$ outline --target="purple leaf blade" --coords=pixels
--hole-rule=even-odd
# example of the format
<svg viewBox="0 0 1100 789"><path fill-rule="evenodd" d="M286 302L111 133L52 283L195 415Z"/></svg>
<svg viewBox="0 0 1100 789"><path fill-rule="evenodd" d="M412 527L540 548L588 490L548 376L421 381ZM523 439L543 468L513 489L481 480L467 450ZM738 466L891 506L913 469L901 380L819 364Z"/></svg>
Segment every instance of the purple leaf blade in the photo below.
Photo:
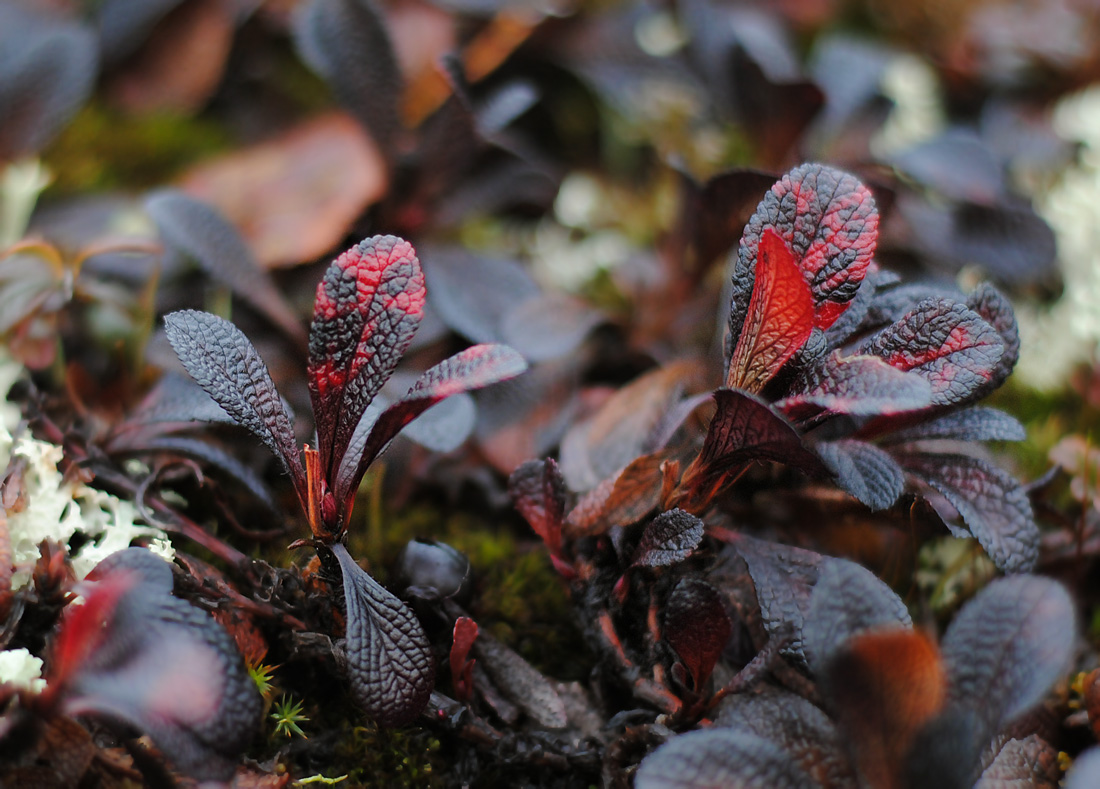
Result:
<svg viewBox="0 0 1100 789"><path fill-rule="evenodd" d="M802 391L776 403L775 407L794 419L811 415L819 409L835 414L848 414L862 416L887 415L919 410L928 407L932 400L932 386L920 376L900 370L873 356L843 356L837 351L828 357L823 365L812 373L807 387Z"/></svg>
<svg viewBox="0 0 1100 789"><path fill-rule="evenodd" d="M927 440L992 441L1023 441L1026 437L1026 431L1020 422L1005 412L989 407L976 406L950 412L929 421L884 435L881 440L885 443L893 444Z"/></svg>
<svg viewBox="0 0 1100 789"><path fill-rule="evenodd" d="M859 352L880 357L898 369L916 372L932 385L932 405L953 405L968 401L992 380L1004 350L1004 344L999 333L975 312L964 305L947 298L930 298L923 301L898 321L866 342Z"/></svg>
<svg viewBox="0 0 1100 789"><path fill-rule="evenodd" d="M233 292L279 327L290 339L304 347L306 340L305 333L297 316L265 270L261 267L237 230L212 207L179 191L166 189L150 195L145 201L146 212L151 216L167 248L195 260L210 276L226 284Z"/></svg>
<svg viewBox="0 0 1100 789"><path fill-rule="evenodd" d="M1038 703L1068 668L1073 652L1076 635L1076 616L1073 603L1064 587L1053 580L1032 576L1020 575L995 580L965 605L949 626L940 646L949 675L949 698L956 705L972 709L993 733Z"/></svg>
<svg viewBox="0 0 1100 789"><path fill-rule="evenodd" d="M406 605L380 585L356 564L344 546L338 543L330 547L340 564L346 604L348 676L353 696L358 704L382 726L393 727L405 725L415 720L427 703L434 683L434 661L428 640L417 618Z"/></svg>
<svg viewBox="0 0 1100 789"><path fill-rule="evenodd" d="M723 729L690 732L673 738L644 759L638 769L635 780L635 789L813 789L817 785L798 765L791 755L767 740L744 731Z"/></svg>
<svg viewBox="0 0 1100 789"><path fill-rule="evenodd" d="M871 193L852 175L819 164L809 163L795 168L772 186L745 227L738 251L729 321L730 348L736 345L745 323L754 286L758 247L766 229L773 229L790 248L811 290L814 303L814 326L826 330L844 310L855 295L871 261L878 236L878 213Z"/></svg>
<svg viewBox="0 0 1100 789"><path fill-rule="evenodd" d="M1000 334L1004 347L1004 351L989 381L972 397L977 400L996 389L1009 377L1019 358L1020 340L1018 326L1012 306L1008 299L989 283L982 283L967 297L967 306L979 315Z"/></svg>
<svg viewBox="0 0 1100 789"><path fill-rule="evenodd" d="M674 509L660 514L647 525L635 553L631 566L660 567L678 563L688 558L701 542L704 535L704 525L702 520L680 509Z"/></svg>
<svg viewBox="0 0 1100 789"><path fill-rule="evenodd" d="M853 439L819 443L816 447L818 454L826 466L835 476L838 484L845 491L874 511L885 510L892 506L904 490L905 478L904 471L890 455L868 443Z"/></svg>
<svg viewBox="0 0 1100 789"><path fill-rule="evenodd" d="M334 485L334 494L339 502L354 494L355 489L370 463L381 453L398 432L427 409L446 398L513 378L527 370L527 363L515 350L500 344L474 345L428 369L401 400L385 409L374 424L364 442L362 452L351 445L339 466Z"/></svg>
<svg viewBox="0 0 1100 789"><path fill-rule="evenodd" d="M551 457L544 460L534 460L523 463L509 476L508 489L515 507L553 553L560 548L562 526L565 515L566 498L565 483L557 463Z"/></svg>
<svg viewBox="0 0 1100 789"><path fill-rule="evenodd" d="M1001 469L983 460L960 455L922 454L899 455L897 459L909 471L941 493L953 507L999 569L1008 573L1028 572L1038 561L1040 534L1026 493L1017 480ZM951 513L940 513L949 517Z"/></svg>
<svg viewBox="0 0 1100 789"><path fill-rule="evenodd" d="M1066 777L1065 789L1091 789L1100 784L1100 746L1093 746L1076 758Z"/></svg>
<svg viewBox="0 0 1100 789"><path fill-rule="evenodd" d="M372 236L343 253L330 265L317 289L313 319L310 330L308 375L323 475L331 482L364 412L393 372L414 336L423 315L426 288L418 259L410 243L393 236Z"/></svg>
<svg viewBox="0 0 1100 789"><path fill-rule="evenodd" d="M247 428L268 446L292 476L299 491L304 490L304 475L289 416L262 359L245 335L230 322L205 312L186 310L169 314L165 318L166 334L180 361L195 380L237 423Z"/></svg>

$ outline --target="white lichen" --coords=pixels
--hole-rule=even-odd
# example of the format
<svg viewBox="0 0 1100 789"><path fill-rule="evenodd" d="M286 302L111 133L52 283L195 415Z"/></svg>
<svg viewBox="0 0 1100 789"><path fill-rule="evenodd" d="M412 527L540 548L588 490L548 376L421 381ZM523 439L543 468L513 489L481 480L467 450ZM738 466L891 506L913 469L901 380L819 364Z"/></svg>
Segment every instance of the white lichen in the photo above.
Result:
<svg viewBox="0 0 1100 789"><path fill-rule="evenodd" d="M43 661L37 657L33 656L27 649L20 648L0 652L0 683L9 684L20 690L27 690L37 693L42 691L47 684L42 677Z"/></svg>

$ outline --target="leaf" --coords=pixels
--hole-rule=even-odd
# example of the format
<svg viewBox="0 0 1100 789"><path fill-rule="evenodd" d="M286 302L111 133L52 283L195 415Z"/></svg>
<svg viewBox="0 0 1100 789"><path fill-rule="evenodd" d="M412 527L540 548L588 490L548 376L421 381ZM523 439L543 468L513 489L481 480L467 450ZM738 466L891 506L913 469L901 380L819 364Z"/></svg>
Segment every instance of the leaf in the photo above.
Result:
<svg viewBox="0 0 1100 789"><path fill-rule="evenodd" d="M855 295L871 261L878 235L878 215L872 195L854 176L819 164L804 164L793 169L772 186L747 224L740 243L733 281L734 287L729 319L730 348L738 344L746 325L758 262L759 248L764 235L769 228L784 241L810 288L814 312L813 327L827 330Z"/></svg>
<svg viewBox="0 0 1100 789"><path fill-rule="evenodd" d="M746 732L771 742L790 755L815 782L815 786L832 787L836 789L855 789L856 779L845 748L845 743L833 722L816 706L792 692L769 685L763 685L753 692L727 696L720 702L714 726Z"/></svg>
<svg viewBox="0 0 1100 789"><path fill-rule="evenodd" d="M873 356L842 356L840 351L834 351L822 365L807 375L805 383L798 392L773 404L790 418L794 419L811 417L820 409L833 414L847 414L863 416L894 414L926 408L932 403L932 389L928 382L918 375L902 371Z"/></svg>
<svg viewBox="0 0 1100 789"><path fill-rule="evenodd" d="M702 520L680 509L673 509L660 514L647 525L637 546L631 566L636 567L640 566L653 567L669 566L683 561L689 557L699 545L704 535L705 528Z"/></svg>
<svg viewBox="0 0 1100 789"><path fill-rule="evenodd" d="M812 671L823 676L833 655L851 640L865 631L887 629L910 628L913 622L903 601L882 581L870 571L852 561L836 558L823 565L811 595L809 608L802 634L807 662Z"/></svg>
<svg viewBox="0 0 1100 789"><path fill-rule="evenodd" d="M392 374L418 328L423 312L425 293L420 264L410 243L393 236L372 236L340 255L329 267L317 289L313 319L310 331L308 376L323 477L332 484L352 436L366 408Z"/></svg>
<svg viewBox="0 0 1100 789"><path fill-rule="evenodd" d="M814 307L810 289L798 268L794 257L782 238L772 228L765 228L758 245L758 256L755 272L755 285L742 330L730 356L726 386L757 393L806 342L814 327Z"/></svg>
<svg viewBox="0 0 1100 789"><path fill-rule="evenodd" d="M95 713L145 731L180 771L200 780L224 780L230 777L259 726L263 703L230 636L204 612L171 595L172 573L168 563L144 549L132 548L112 555L93 571L94 583L84 610L68 618L58 639L59 653L65 653L66 629L74 629L94 620L100 635L70 673L56 666L68 679L61 683L66 713L73 715ZM105 594L106 606L98 601Z"/></svg>
<svg viewBox="0 0 1100 789"><path fill-rule="evenodd" d="M180 182L180 188L192 197L213 206L240 231L259 263L266 268L293 266L318 259L343 243L366 208L384 197L389 186L386 160L372 139L356 121L342 112L331 112L306 120L269 140L200 162L186 171Z"/></svg>
<svg viewBox="0 0 1100 789"><path fill-rule="evenodd" d="M1011 739L1003 745L992 762L983 772L973 789L1058 789L1060 773L1058 754L1056 749L1037 735L1032 734L1022 739ZM1072 789L1073 785L1071 781L1066 784L1067 789Z"/></svg>
<svg viewBox="0 0 1100 789"><path fill-rule="evenodd" d="M401 432L402 436L436 453L445 453L453 451L463 444L472 434L477 421L477 407L472 397L464 392L447 398L434 404L406 425Z"/></svg>
<svg viewBox="0 0 1100 789"><path fill-rule="evenodd" d="M434 683L434 660L429 642L416 616L406 605L380 585L358 566L342 544L334 543L330 549L341 567L346 609L348 676L353 698L380 726L393 727L407 725L416 719L427 703Z"/></svg>
<svg viewBox="0 0 1100 789"><path fill-rule="evenodd" d="M433 405L449 397L513 378L527 370L527 364L517 352L504 345L491 344L472 346L427 370L410 389L403 399L385 409L373 425L361 454L356 446L351 446L339 466L334 485L334 495L339 503L353 497L360 481L368 466L385 448L401 429Z"/></svg>
<svg viewBox="0 0 1100 789"><path fill-rule="evenodd" d="M943 667L934 643L921 633L907 629L861 632L830 657L821 678L824 692L833 704L840 727L850 744L857 767L865 785L879 787L898 786L895 777L923 726L941 710L946 693Z"/></svg>
<svg viewBox="0 0 1100 789"><path fill-rule="evenodd" d="M989 283L982 283L967 297L967 306L978 314L1000 334L1004 347L1004 351L989 381L973 397L979 399L1000 386L1008 378L1018 361L1020 349L1020 340L1018 326L1012 306L1008 299Z"/></svg>
<svg viewBox="0 0 1100 789"><path fill-rule="evenodd" d="M126 56L145 40L158 21L176 6L180 4L181 0L101 0L93 9L99 39L104 58L114 61Z"/></svg>
<svg viewBox="0 0 1100 789"><path fill-rule="evenodd" d="M1091 746L1076 758L1067 774L1064 789L1093 789L1100 781L1100 746Z"/></svg>
<svg viewBox="0 0 1100 789"><path fill-rule="evenodd" d="M842 489L874 511L881 511L893 506L904 490L905 478L904 471L890 455L871 444L857 440L843 439L838 441L822 442L816 445L817 452L827 468L835 475L837 483Z"/></svg>
<svg viewBox="0 0 1100 789"><path fill-rule="evenodd" d="M176 253L192 259L210 276L228 286L234 293L280 328L288 337L304 346L305 334L297 316L269 276L259 266L236 229L211 207L178 191L166 189L155 192L146 199L144 205L147 213L151 216L166 247Z"/></svg>
<svg viewBox="0 0 1100 789"><path fill-rule="evenodd" d="M192 310L170 313L165 318L166 334L180 361L195 380L236 422L250 430L268 446L292 476L298 491L304 491L304 475L297 445L287 412L264 363L248 339L231 323L211 314Z"/></svg>
<svg viewBox="0 0 1100 789"><path fill-rule="evenodd" d="M962 304L946 298L930 298L923 301L897 322L864 343L859 352L881 357L898 369L917 372L932 385L932 405L952 405L968 401L992 379L1003 354L1004 345L998 332L976 313Z"/></svg>
<svg viewBox="0 0 1100 789"><path fill-rule="evenodd" d="M472 679L475 661L467 658L478 634L478 626L470 617L462 616L455 621L453 632L453 637L449 660L452 682L458 699L469 701L472 697L473 688Z"/></svg>
<svg viewBox="0 0 1100 789"><path fill-rule="evenodd" d="M570 512L565 523L565 534L572 539L602 533L615 526L625 526L639 521L657 507L660 502L668 464L677 462L667 452L663 451L642 456L633 461L618 473L604 480L581 498Z"/></svg>
<svg viewBox="0 0 1100 789"><path fill-rule="evenodd" d="M541 461L535 460L525 462L512 473L508 481L508 489L514 505L531 527L542 539L552 554L560 550L562 526L566 503L564 482L557 464L551 457Z"/></svg>
<svg viewBox="0 0 1100 789"><path fill-rule="evenodd" d="M603 313L580 299L561 293L547 293L536 295L516 305L504 315L501 326L504 342L516 348L524 357L536 362L557 358L573 352L577 349L593 329L605 320Z"/></svg>
<svg viewBox="0 0 1100 789"><path fill-rule="evenodd" d="M895 458L909 471L940 492L950 503L999 569L1007 573L1027 572L1037 563L1040 536L1026 491L1010 474L983 460L960 455L898 454ZM941 517L950 517L949 513L940 512Z"/></svg>
<svg viewBox="0 0 1100 789"><path fill-rule="evenodd" d="M4 120L0 130L0 161L10 161L36 152L44 148L85 102L93 89L98 69L97 44L93 32L79 24L59 21L47 16L35 14L18 4L7 3L0 7L0 115Z"/></svg>
<svg viewBox="0 0 1100 789"><path fill-rule="evenodd" d="M701 693L730 637L732 625L721 596L712 586L698 579L684 578L679 581L669 597L663 613L663 627L664 637L687 669L692 680L691 691Z"/></svg>
<svg viewBox="0 0 1100 789"><path fill-rule="evenodd" d="M236 423L201 387L186 377L174 372L166 372L146 395L127 421L132 424L187 423L194 421Z"/></svg>
<svg viewBox="0 0 1100 789"><path fill-rule="evenodd" d="M746 732L726 729L712 729L691 732L674 737L644 759L638 768L634 784L637 789L814 789L816 785L786 752L767 740Z"/></svg>
<svg viewBox="0 0 1100 789"><path fill-rule="evenodd" d="M562 729L569 723L565 706L554 687L545 677L518 654L485 632L481 632L474 644L473 652L495 684L506 697L520 707L538 724L548 729Z"/></svg>
<svg viewBox="0 0 1100 789"><path fill-rule="evenodd" d="M401 128L398 105L403 89L403 80L383 15L372 0L313 0L298 7L293 18L293 36L296 47L303 60L331 86L337 98L370 132L387 158L392 154Z"/></svg>
<svg viewBox="0 0 1100 789"><path fill-rule="evenodd" d="M1055 581L1034 576L1020 575L994 580L962 608L951 623L940 644L950 681L951 703L974 710L992 735L1040 702L1054 684L1067 671L1073 654L1076 635L1076 615L1073 603L1065 588Z"/></svg>
<svg viewBox="0 0 1100 789"><path fill-rule="evenodd" d="M1019 421L1005 412L987 407L976 406L952 411L936 418L905 429L886 434L881 440L885 443L895 444L926 440L936 440L943 439L965 441L1023 441L1026 437L1026 431Z"/></svg>
<svg viewBox="0 0 1100 789"><path fill-rule="evenodd" d="M748 393L720 388L714 393L717 409L708 429L703 447L695 464L709 476L754 460L768 460L783 463L807 470L818 470L821 462L804 447L799 433L767 404Z"/></svg>

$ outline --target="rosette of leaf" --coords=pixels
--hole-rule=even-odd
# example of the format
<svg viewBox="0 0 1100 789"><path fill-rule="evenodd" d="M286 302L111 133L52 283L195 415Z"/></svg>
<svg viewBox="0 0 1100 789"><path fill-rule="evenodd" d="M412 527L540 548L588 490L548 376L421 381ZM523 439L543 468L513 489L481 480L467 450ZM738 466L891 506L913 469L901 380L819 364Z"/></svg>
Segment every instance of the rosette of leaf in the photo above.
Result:
<svg viewBox="0 0 1100 789"><path fill-rule="evenodd" d="M869 571L849 561L818 556L816 562L803 562L815 575L810 595L790 594L787 586L756 582L763 598L774 591L788 603L763 607L782 620L815 680L822 707L789 690L767 685L722 700L713 727L675 737L644 760L635 779L638 788L803 787L902 789L933 786L963 789L975 785L1057 786L1057 751L1034 730L1026 713L1039 704L1067 668L1073 653L1076 629L1074 608L1064 587L1049 579L1020 575L995 581L962 608L938 644L913 627L902 601Z"/></svg>
<svg viewBox="0 0 1100 789"><path fill-rule="evenodd" d="M178 771L199 780L228 780L259 726L264 705L231 636L205 612L172 595L173 580L170 564L145 548L129 548L111 555L94 568L84 588L85 603L69 606L53 645L41 708L78 716L89 715L108 720L128 734L134 729L149 735Z"/></svg>
<svg viewBox="0 0 1100 789"><path fill-rule="evenodd" d="M168 338L190 375L235 421L252 431L270 448L289 473L321 557L341 568L347 613L348 673L355 699L382 725L401 725L414 719L427 701L435 669L425 633L409 608L356 565L343 544L358 486L370 463L383 451L400 430L434 404L450 396L511 378L527 369L523 358L511 348L496 344L475 345L425 371L402 399L383 409L371 409L372 402L393 373L420 324L425 298L424 278L414 250L406 241L392 236L374 236L343 253L330 265L318 287L309 340L308 379L317 432L317 448L306 446L301 456L287 411L257 350L233 324L207 313L183 310L165 317Z"/></svg>

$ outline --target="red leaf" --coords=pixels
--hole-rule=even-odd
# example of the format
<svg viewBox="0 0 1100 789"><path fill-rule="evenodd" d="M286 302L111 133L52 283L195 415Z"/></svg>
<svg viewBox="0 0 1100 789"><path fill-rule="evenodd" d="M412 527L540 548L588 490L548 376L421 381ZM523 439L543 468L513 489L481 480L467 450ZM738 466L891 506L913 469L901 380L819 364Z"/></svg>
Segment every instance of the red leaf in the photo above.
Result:
<svg viewBox="0 0 1100 789"><path fill-rule="evenodd" d="M566 501L565 486L557 463L549 458L543 461L528 461L516 469L509 478L509 491L516 508L532 528L543 540L552 555L557 555L560 551L562 526Z"/></svg>
<svg viewBox="0 0 1100 789"><path fill-rule="evenodd" d="M692 690L698 693L709 677L730 636L732 625L720 595L711 585L696 579L684 579L676 586L667 603L664 618L665 638L675 651L690 673L693 683Z"/></svg>
<svg viewBox="0 0 1100 789"><path fill-rule="evenodd" d="M467 702L472 697L472 672L476 661L468 658L469 653L478 634L478 626L471 618L463 616L457 619L454 626L452 646L449 659L452 681L457 698Z"/></svg>
<svg viewBox="0 0 1100 789"><path fill-rule="evenodd" d="M362 414L392 373L413 338L422 317L425 297L424 280L416 254L409 243L393 236L373 236L342 254L330 265L317 289L313 321L311 325L308 372L323 478L332 480Z"/></svg>
<svg viewBox="0 0 1100 789"><path fill-rule="evenodd" d="M731 355L727 383L728 388L759 392L793 354L804 345L814 327L814 306L810 288L797 267L794 257L784 241L773 229L766 228L759 244L754 288L743 330Z"/></svg>

